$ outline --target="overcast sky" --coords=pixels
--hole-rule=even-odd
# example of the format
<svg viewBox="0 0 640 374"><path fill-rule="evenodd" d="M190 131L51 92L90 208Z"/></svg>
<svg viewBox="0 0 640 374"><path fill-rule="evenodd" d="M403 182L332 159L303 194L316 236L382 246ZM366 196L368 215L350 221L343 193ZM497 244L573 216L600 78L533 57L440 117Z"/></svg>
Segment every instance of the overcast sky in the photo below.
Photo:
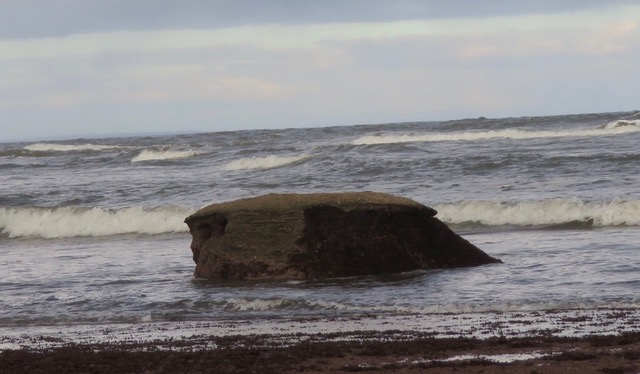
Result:
<svg viewBox="0 0 640 374"><path fill-rule="evenodd" d="M496 117L640 110L640 1L538 0L518 1L494 0L406 1L370 0L253 0L0 0L0 141L147 132L212 131L242 129L302 127L454 119L483 116Z"/></svg>

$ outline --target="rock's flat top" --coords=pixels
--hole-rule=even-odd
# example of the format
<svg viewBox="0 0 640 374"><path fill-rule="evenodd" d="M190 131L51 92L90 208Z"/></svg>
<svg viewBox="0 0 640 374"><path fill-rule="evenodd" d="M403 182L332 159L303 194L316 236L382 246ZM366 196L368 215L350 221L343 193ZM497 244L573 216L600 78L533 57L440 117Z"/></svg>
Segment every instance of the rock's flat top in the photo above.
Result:
<svg viewBox="0 0 640 374"><path fill-rule="evenodd" d="M301 209L309 206L318 205L329 205L338 207L342 209L348 210L352 208L370 204L377 205L401 205L428 208L422 204L410 199L384 193L372 192L361 192L322 193L302 194L271 194L250 198L241 199L207 206L195 212L188 218L195 218L208 215L214 212L222 212L243 210L256 211L262 211L266 210L275 211L284 211ZM437 214L434 209L433 215Z"/></svg>

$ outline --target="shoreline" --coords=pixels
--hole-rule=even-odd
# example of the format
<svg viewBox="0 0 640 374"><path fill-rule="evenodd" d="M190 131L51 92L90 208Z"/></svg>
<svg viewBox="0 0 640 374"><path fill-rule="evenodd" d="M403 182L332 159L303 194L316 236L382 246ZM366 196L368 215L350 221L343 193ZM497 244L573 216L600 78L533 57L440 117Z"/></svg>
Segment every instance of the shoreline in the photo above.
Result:
<svg viewBox="0 0 640 374"><path fill-rule="evenodd" d="M199 344L205 341L217 348L188 350L193 341L185 340L164 341L164 349L157 349L157 343L137 342L110 344L73 344L57 348L38 350L30 349L0 351L0 368L3 373L112 373L116 372L137 373L349 373L357 372L378 373L565 373L636 373L640 371L640 333L626 333L619 335L597 335L582 337L537 336L512 338L439 338L412 335L404 340L398 332L391 340L386 332L369 334L366 340L353 340L349 334L336 334L305 341L277 346L271 336L203 337Z"/></svg>
<svg viewBox="0 0 640 374"><path fill-rule="evenodd" d="M4 373L33 372L130 372L163 373L183 372L258 373L390 372L399 373L427 371L437 373L464 372L494 372L553 373L581 369L575 372L614 373L640 373L640 309L596 309L490 313L361 316L322 318L222 321L214 322L166 322L127 324L64 326L0 327L0 370Z"/></svg>

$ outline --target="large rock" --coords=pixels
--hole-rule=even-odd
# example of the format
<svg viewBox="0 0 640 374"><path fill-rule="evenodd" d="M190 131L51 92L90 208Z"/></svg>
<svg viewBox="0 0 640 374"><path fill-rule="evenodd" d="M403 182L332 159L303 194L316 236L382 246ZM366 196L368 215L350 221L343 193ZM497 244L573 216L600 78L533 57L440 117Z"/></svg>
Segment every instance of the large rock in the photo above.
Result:
<svg viewBox="0 0 640 374"><path fill-rule="evenodd" d="M412 200L381 193L359 192L354 193L300 194L274 194L211 205L199 210L185 219L193 238L191 247L196 265L195 277L214 279L305 279L323 277L338 277L400 272L421 269L464 267L499 262L453 232L435 216L437 211Z"/></svg>

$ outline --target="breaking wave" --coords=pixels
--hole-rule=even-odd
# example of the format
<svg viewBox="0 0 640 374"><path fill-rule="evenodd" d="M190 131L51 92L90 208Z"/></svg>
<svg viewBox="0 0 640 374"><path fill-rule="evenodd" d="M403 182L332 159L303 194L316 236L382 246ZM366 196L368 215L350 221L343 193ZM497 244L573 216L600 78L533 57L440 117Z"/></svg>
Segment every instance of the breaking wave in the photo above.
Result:
<svg viewBox="0 0 640 374"><path fill-rule="evenodd" d="M228 163L224 166L224 170L231 171L258 169L269 169L276 168L296 163L303 160L307 159L308 155L301 155L299 156L292 156L288 157L278 156L254 157L239 159Z"/></svg>
<svg viewBox="0 0 640 374"><path fill-rule="evenodd" d="M82 236L106 236L136 233L141 234L157 234L183 232L187 231L187 227L183 222L185 217L192 212L190 208L176 206L168 206L151 209L139 207L132 207L120 209L88 208L71 207L47 208L32 207L26 208L0 208L0 232L11 238L26 237L38 237L47 239L77 237Z"/></svg>
<svg viewBox="0 0 640 374"><path fill-rule="evenodd" d="M116 209L70 207L48 208L35 207L21 208L0 208L0 232L10 238L27 237L38 237L48 239L87 236L104 236L128 234L158 234L184 232L188 231L183 219L192 212L191 208L179 206L166 206L151 209L136 207ZM609 202L587 202L576 199L551 199L538 201L507 202L479 200L463 201L432 206L438 211L437 218L449 224L469 224L485 226L521 226L525 227L550 226L573 228L619 226L640 226L640 200L617 200ZM259 310L258 304L251 307Z"/></svg>
<svg viewBox="0 0 640 374"><path fill-rule="evenodd" d="M640 128L640 119L632 119L630 120L619 120L613 121L608 123L601 128L605 129L612 129L624 127L633 128Z"/></svg>
<svg viewBox="0 0 640 374"><path fill-rule="evenodd" d="M467 141L474 141L496 139L500 138L507 139L524 139L547 138L578 137L589 137L615 135L640 131L640 120L617 120L595 129L571 130L537 131L514 129L458 132L415 134L401 134L369 135L358 138L352 142L355 145L365 145L419 142Z"/></svg>
<svg viewBox="0 0 640 374"><path fill-rule="evenodd" d="M130 161L133 162L138 162L156 160L165 160L172 159L185 158L192 157L198 154L198 152L192 151L186 151L164 150L144 149Z"/></svg>
<svg viewBox="0 0 640 374"><path fill-rule="evenodd" d="M339 311L349 313L380 313L417 315L424 314L476 313L497 312L522 312L546 310L565 310L611 308L637 308L639 304L632 302L610 302L606 303L598 302L533 301L529 303L512 303L466 304L443 304L422 306L412 305L363 305L331 301L281 298L231 298L224 301L224 309L241 312L275 312L288 310L307 311Z"/></svg>
<svg viewBox="0 0 640 374"><path fill-rule="evenodd" d="M121 148L117 146L105 145L99 145L87 143L87 144L72 145L68 144L44 143L36 143L28 145L23 148L30 151L55 151L62 152L85 151L99 151L112 149L116 149Z"/></svg>
<svg viewBox="0 0 640 374"><path fill-rule="evenodd" d="M540 201L506 202L473 200L432 206L438 211L437 217L446 223L459 224L471 223L489 226L553 226L564 225L576 227L640 226L640 200L618 200L610 202L586 202L576 199L551 199Z"/></svg>

